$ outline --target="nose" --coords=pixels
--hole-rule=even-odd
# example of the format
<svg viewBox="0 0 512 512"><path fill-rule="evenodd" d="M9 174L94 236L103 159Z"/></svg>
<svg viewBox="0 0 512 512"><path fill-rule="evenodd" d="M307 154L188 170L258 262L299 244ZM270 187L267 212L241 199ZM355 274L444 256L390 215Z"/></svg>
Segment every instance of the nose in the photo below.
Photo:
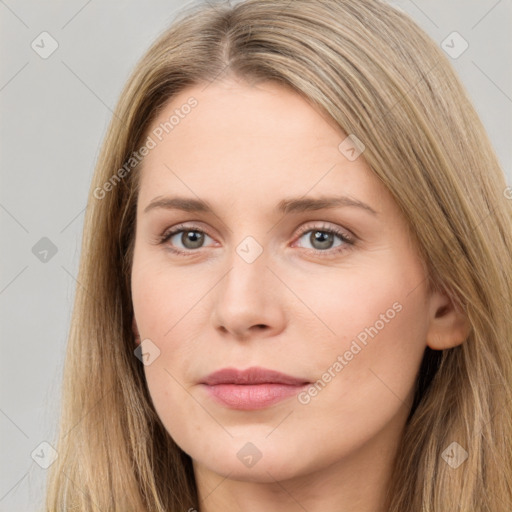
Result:
<svg viewBox="0 0 512 512"><path fill-rule="evenodd" d="M229 262L230 266L228 271L215 288L216 292L213 297L213 320L215 328L225 337L230 335L237 340L246 340L254 338L264 338L278 335L286 326L285 303L286 299L282 284L268 267L269 260L268 251L264 250L262 254L254 261L248 262L235 251Z"/></svg>

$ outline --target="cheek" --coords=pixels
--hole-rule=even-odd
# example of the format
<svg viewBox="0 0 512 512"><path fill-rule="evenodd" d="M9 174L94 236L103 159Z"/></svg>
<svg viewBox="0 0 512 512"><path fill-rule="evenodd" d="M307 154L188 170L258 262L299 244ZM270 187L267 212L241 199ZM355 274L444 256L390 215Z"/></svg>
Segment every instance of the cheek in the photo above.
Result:
<svg viewBox="0 0 512 512"><path fill-rule="evenodd" d="M208 289L208 284L187 268L172 268L162 255L157 258L144 255L142 250L140 257L134 259L132 274L132 299L137 323L142 336L164 340L169 339L175 328L182 320L186 320L186 316Z"/></svg>
<svg viewBox="0 0 512 512"><path fill-rule="evenodd" d="M314 293L310 298L317 307L316 313L331 329L308 357L316 361L317 379L312 387L301 397L308 415L329 417L333 424L341 424L356 437L362 424L369 429L377 429L398 414L405 414L407 409L411 405L412 393L425 347L428 320L423 286L414 287L422 282L422 275L418 268L410 266L408 271L400 272L389 265L388 272L358 274L354 272L334 282L325 281L323 288L330 290L329 294Z"/></svg>
<svg viewBox="0 0 512 512"><path fill-rule="evenodd" d="M402 338L411 340L422 337L426 332L426 303L421 268L413 264L403 264L399 261L387 261L382 258L380 264L360 269L352 268L330 269L326 272L311 274L308 279L294 279L290 276L289 281L294 283L293 292L301 300L295 304L293 296L287 305L301 312L301 322L307 322L310 333L316 330L316 337L323 334L325 342L315 344L316 350L324 350L328 353L348 347L353 339L358 339L362 345L376 339L386 339L386 345L390 347L400 346ZM290 327L295 327L291 321Z"/></svg>
<svg viewBox="0 0 512 512"><path fill-rule="evenodd" d="M175 269L171 271L160 263L155 261L140 265L135 258L132 274L132 300L137 323L142 340L150 340L158 348L158 356L149 364L144 366L145 376L152 401L156 411L170 435L180 440L184 437L200 435L203 423L182 421L191 416L203 417L205 413L191 397L192 387L201 372L198 368L198 363L209 356L205 347L198 347L197 341L200 328L197 321L207 301L199 301L213 285L198 278L185 269Z"/></svg>

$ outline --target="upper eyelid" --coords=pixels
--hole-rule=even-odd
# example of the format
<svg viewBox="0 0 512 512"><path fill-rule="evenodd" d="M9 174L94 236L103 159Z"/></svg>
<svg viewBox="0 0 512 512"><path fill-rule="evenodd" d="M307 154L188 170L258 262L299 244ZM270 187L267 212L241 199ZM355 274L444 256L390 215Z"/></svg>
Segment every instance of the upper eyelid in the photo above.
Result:
<svg viewBox="0 0 512 512"><path fill-rule="evenodd" d="M299 232L300 236L309 231L314 230L322 231L339 232L352 240L355 239L355 235L352 234L352 232L345 228L339 226L329 225L324 222L326 221L316 221L318 222L322 222L322 226L313 226L307 224L299 228Z"/></svg>

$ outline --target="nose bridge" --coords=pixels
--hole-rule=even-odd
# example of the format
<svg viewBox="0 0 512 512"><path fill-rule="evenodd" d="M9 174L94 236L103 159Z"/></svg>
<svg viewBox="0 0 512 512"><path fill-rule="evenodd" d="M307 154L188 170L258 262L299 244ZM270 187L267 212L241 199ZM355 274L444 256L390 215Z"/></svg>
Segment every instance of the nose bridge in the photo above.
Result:
<svg viewBox="0 0 512 512"><path fill-rule="evenodd" d="M267 267L271 259L269 250L261 244L253 237L247 236L234 248L228 260L229 270L219 284L215 298L214 308L216 325L238 336L245 337L252 327L258 326L258 331L263 326L273 331L282 328L284 317L280 300L277 300L278 284L274 276Z"/></svg>
<svg viewBox="0 0 512 512"><path fill-rule="evenodd" d="M230 270L226 277L226 281L223 288L223 292L228 299L232 299L239 304L239 308L246 308L252 305L253 308L261 307L265 295L269 296L265 292L268 285L268 272L267 265L269 262L269 252L254 237L248 236L243 239L234 249L229 259Z"/></svg>

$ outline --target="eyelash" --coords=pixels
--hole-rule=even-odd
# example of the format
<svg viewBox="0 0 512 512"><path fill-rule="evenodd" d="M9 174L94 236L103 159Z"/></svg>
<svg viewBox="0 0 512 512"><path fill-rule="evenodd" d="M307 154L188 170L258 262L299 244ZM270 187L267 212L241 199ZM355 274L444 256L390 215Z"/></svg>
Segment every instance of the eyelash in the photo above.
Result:
<svg viewBox="0 0 512 512"><path fill-rule="evenodd" d="M327 226L324 224L320 226L306 226L300 229L297 240L301 238L306 233L314 231L335 235L340 238L343 244L333 249L322 250L314 249L306 249L306 251L315 253L323 257L331 257L345 251L350 249L355 243L354 238L336 228ZM162 235L158 236L157 241L157 245L163 245L175 235L182 232L198 232L211 237L206 231L199 227L193 225L179 224L169 231L165 231ZM202 248L185 250L186 251L169 246L169 250L176 254L187 256L192 256Z"/></svg>

